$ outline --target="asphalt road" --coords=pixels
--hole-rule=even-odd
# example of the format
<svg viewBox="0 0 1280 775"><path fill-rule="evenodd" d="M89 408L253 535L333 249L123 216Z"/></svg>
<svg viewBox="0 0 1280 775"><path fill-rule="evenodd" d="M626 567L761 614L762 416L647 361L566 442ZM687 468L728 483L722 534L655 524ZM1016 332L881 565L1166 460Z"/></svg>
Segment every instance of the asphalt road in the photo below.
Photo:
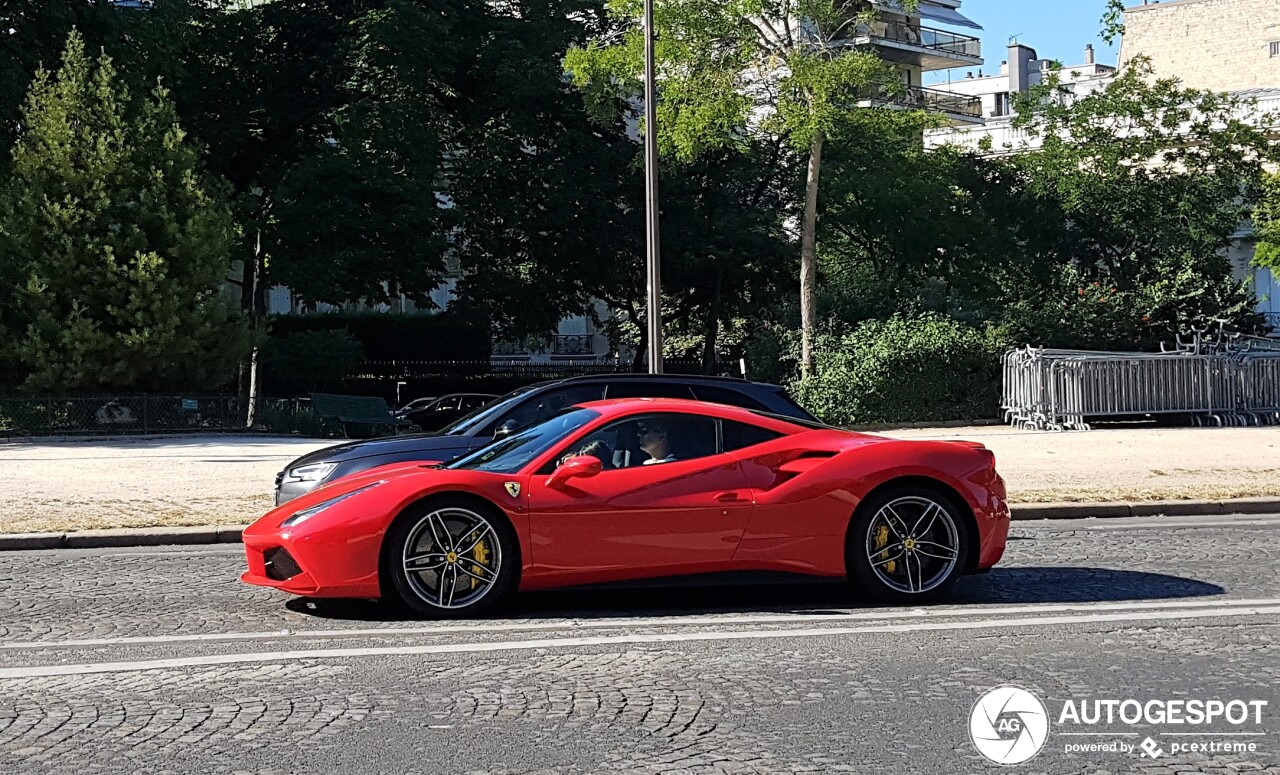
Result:
<svg viewBox="0 0 1280 775"><path fill-rule="evenodd" d="M1012 682L1040 697L1051 723L1040 755L1013 769L1020 772L1280 773L1280 516L1016 523L1005 564L991 573L964 580L946 605L912 609L853 607L840 585L784 584L775 580L731 587L577 591L523 596L502 618L460 623L410 622L371 602L318 605L239 584L239 547L0 553L0 773L209 773L769 772L943 773L997 771L970 743L970 712L986 689ZM1260 701L1257 723L1074 725L1059 718L1065 704L1106 699ZM1128 752L1066 750L1070 746L1131 747ZM1173 752L1194 742L1210 752ZM1155 758L1137 748L1149 737Z"/></svg>

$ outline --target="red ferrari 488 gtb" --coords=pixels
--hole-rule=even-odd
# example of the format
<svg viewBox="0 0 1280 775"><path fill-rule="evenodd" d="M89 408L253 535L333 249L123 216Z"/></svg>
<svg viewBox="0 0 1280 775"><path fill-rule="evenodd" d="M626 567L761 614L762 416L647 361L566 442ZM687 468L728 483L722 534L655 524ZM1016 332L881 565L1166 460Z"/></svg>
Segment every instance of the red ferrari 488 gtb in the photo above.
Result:
<svg viewBox="0 0 1280 775"><path fill-rule="evenodd" d="M398 597L422 614L447 617L476 614L520 590L730 571L779 571L823 577L847 577L858 595L900 604L937 598L961 575L986 569L1000 561L1010 523L1003 484L991 453L976 442L898 441L721 405L674 399L627 399L582 404L446 464L428 462L391 464L341 478L266 514L243 533L249 565L241 580L309 597L358 598Z"/></svg>

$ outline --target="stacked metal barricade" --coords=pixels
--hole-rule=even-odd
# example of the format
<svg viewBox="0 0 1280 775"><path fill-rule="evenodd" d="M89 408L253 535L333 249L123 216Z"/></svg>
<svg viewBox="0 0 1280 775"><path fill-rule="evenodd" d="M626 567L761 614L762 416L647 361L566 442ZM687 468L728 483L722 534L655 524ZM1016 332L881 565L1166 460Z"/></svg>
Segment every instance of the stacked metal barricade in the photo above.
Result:
<svg viewBox="0 0 1280 775"><path fill-rule="evenodd" d="M1041 430L1089 430L1093 420L1173 416L1196 425L1280 425L1280 341L1222 333L1210 342L1198 331L1190 340L1179 339L1176 348L1159 353L1082 351L1027 348L1010 351L1003 356L1003 408L1006 421L1017 427Z"/></svg>

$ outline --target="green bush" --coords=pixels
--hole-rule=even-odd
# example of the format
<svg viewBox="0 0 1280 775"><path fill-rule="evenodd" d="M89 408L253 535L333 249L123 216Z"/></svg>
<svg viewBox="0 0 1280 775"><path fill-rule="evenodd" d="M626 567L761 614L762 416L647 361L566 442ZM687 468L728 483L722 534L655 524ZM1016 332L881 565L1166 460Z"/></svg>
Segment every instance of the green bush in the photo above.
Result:
<svg viewBox="0 0 1280 775"><path fill-rule="evenodd" d="M868 321L843 334L829 332L819 335L815 348L817 375L792 384L799 402L824 421L839 425L941 421L996 418L999 413L1000 355L1005 348L997 336L933 313L914 318L896 316L883 320Z"/></svg>

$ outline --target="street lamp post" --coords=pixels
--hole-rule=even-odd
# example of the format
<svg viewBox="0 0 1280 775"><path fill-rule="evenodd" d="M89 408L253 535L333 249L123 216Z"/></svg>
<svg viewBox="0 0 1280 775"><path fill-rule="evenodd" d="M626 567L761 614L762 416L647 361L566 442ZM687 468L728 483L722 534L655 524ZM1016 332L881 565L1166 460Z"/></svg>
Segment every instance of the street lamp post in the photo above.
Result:
<svg viewBox="0 0 1280 775"><path fill-rule="evenodd" d="M644 7L645 51L645 125L646 215L648 326L648 357L650 374L663 373L661 301L659 202L658 187L658 160L656 100L654 0L645 0Z"/></svg>

